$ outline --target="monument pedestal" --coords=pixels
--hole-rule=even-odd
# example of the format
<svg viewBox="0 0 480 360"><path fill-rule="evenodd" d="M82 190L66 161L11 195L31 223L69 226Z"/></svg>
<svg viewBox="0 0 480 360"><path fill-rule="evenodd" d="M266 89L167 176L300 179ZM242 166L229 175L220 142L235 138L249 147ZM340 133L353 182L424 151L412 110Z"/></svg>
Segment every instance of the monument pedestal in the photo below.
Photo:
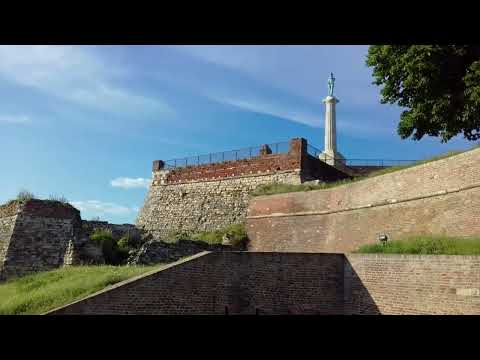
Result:
<svg viewBox="0 0 480 360"><path fill-rule="evenodd" d="M345 165L345 158L337 151L336 136L336 104L340 101L332 95L328 95L323 101L326 105L325 122L325 148L323 152L319 155L319 159L333 166L342 164Z"/></svg>
<svg viewBox="0 0 480 360"><path fill-rule="evenodd" d="M323 151L319 156L320 160L325 162L330 165L335 166L341 165L345 165L345 159L343 155L338 152L327 152Z"/></svg>

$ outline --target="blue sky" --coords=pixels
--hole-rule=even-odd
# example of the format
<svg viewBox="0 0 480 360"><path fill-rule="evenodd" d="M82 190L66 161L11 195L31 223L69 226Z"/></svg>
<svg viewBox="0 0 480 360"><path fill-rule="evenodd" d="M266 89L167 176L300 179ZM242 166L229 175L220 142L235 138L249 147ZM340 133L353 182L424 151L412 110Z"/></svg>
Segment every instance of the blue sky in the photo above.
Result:
<svg viewBox="0 0 480 360"><path fill-rule="evenodd" d="M341 100L337 107L337 141L340 152L347 158L420 159L453 149L466 149L474 144L458 137L444 145L436 138L426 138L418 142L400 139L395 130L401 109L396 106L380 104L379 88L372 84L371 70L365 66L366 46L256 46L0 46L0 203L14 198L20 189L27 189L44 199L52 195L63 195L80 210L84 219L96 217L116 223L133 223L146 195L152 161L227 150L303 137L316 147L323 148L324 106L321 101L327 95L327 79L331 71L336 76L335 95Z"/></svg>

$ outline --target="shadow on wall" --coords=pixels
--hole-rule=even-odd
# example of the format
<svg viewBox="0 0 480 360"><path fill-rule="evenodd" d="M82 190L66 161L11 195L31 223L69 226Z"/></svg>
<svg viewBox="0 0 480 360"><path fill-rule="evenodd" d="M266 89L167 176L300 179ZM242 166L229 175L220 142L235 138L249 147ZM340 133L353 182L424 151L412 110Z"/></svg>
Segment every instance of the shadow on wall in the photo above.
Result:
<svg viewBox="0 0 480 360"><path fill-rule="evenodd" d="M345 257L344 268L344 315L382 315L377 305L362 280L349 261L347 257Z"/></svg>

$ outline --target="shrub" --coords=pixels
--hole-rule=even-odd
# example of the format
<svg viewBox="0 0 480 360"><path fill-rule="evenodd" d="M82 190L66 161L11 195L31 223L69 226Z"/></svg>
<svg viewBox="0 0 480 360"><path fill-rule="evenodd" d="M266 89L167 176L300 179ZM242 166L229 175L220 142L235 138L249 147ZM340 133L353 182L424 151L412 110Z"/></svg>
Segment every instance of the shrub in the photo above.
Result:
<svg viewBox="0 0 480 360"><path fill-rule="evenodd" d="M234 224L227 226L224 230L224 234L228 236L230 240L231 245L234 246L240 246L242 247L246 245L248 241L248 238L244 224Z"/></svg>
<svg viewBox="0 0 480 360"><path fill-rule="evenodd" d="M27 201L35 198L34 194L28 191L29 190L21 189L17 195L16 199L19 201Z"/></svg>
<svg viewBox="0 0 480 360"><path fill-rule="evenodd" d="M208 232L202 232L191 235L190 238L195 241L201 241L205 242L209 244L222 244L224 237L227 236L231 245L240 247L245 246L248 240L244 224L232 224L222 229Z"/></svg>
<svg viewBox="0 0 480 360"><path fill-rule="evenodd" d="M113 265L118 265L125 261L128 256L128 250L123 247L119 247L118 242L113 239L112 232L108 229L98 228L90 235L90 239L94 241L101 246L103 255L105 260L105 263Z"/></svg>

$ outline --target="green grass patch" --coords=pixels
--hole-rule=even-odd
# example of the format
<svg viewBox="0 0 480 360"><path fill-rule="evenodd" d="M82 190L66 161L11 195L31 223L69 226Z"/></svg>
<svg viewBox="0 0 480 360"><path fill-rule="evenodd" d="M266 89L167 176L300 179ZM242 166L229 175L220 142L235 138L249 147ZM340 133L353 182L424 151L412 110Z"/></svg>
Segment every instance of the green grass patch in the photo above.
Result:
<svg viewBox="0 0 480 360"><path fill-rule="evenodd" d="M404 239L388 241L384 244L379 243L363 245L353 253L373 253L396 254L414 254L437 255L480 255L480 238L461 238L437 236L417 236Z"/></svg>
<svg viewBox="0 0 480 360"><path fill-rule="evenodd" d="M67 267L45 272L38 273L10 280L0 285L0 315L39 314L82 298L108 286L162 266L155 266L81 266Z"/></svg>
<svg viewBox="0 0 480 360"><path fill-rule="evenodd" d="M297 192L303 192L315 190L319 190L331 188L342 185L351 183L359 180L355 179L346 179L338 181L326 183L312 184L300 184L296 185L292 184L276 183L267 184L258 186L251 194L253 196L258 196L278 194L284 193Z"/></svg>

